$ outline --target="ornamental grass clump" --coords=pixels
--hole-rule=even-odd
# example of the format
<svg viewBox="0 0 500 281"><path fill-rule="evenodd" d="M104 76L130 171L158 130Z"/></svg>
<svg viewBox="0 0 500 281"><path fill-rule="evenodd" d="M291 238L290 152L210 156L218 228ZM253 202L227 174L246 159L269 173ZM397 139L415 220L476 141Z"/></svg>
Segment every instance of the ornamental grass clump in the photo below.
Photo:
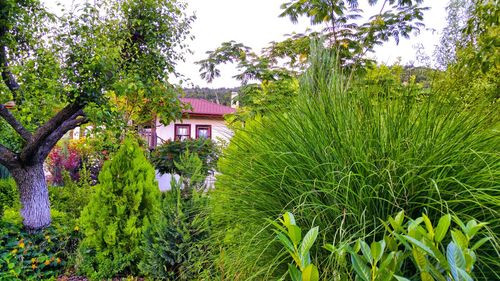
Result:
<svg viewBox="0 0 500 281"><path fill-rule="evenodd" d="M448 211L466 220L470 218L490 222L486 229L492 237L491 246L477 252L476 276L485 280L499 280L500 264L500 141L498 112L470 109L465 111L432 93L425 95L411 90L389 95L376 94L367 86L348 86L348 77L337 70L333 56L324 53L315 55L308 70L301 79L298 99L287 113L276 113L257 120L247 122L245 128L237 131L219 164L220 175L212 195L213 217L216 227L214 236L218 234L225 262L221 267L228 278L247 278L261 280L282 276L286 269L286 256L274 240L272 229L264 219L274 219L290 209L300 220L296 223L307 228L319 226L318 244L352 242L359 238L375 241L383 237L384 230L379 223L390 215L403 210L412 218L425 213L434 221ZM318 247L311 249L313 262L324 276L346 281L353 276L345 261Z"/></svg>
<svg viewBox="0 0 500 281"><path fill-rule="evenodd" d="M80 249L80 261L78 265L80 271L92 279L101 280L117 276L125 276L139 273L137 266L142 257L140 246L144 239L144 232L154 220L159 206L160 193L155 177L155 171L144 155L143 151L138 145L136 141L126 140L111 161L106 162L99 176L99 183L95 188L93 196L89 203L82 212L80 219L81 227L84 237Z"/></svg>

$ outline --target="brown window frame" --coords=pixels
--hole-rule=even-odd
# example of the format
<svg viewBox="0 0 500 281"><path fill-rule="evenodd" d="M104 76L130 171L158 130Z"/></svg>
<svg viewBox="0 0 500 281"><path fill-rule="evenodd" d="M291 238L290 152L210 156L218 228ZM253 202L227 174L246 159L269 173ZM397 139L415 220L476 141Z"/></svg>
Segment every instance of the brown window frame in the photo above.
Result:
<svg viewBox="0 0 500 281"><path fill-rule="evenodd" d="M210 125L196 125L195 128L196 135L196 139L200 138L199 137L199 133L198 132L199 128L208 128L208 138L206 139L211 139L212 137L212 126Z"/></svg>
<svg viewBox="0 0 500 281"><path fill-rule="evenodd" d="M189 124L175 124L174 127L174 140L180 140L179 137L180 136L187 136L185 135L178 135L178 127L186 127L188 129L188 133L187 138L190 139L191 137L191 125Z"/></svg>

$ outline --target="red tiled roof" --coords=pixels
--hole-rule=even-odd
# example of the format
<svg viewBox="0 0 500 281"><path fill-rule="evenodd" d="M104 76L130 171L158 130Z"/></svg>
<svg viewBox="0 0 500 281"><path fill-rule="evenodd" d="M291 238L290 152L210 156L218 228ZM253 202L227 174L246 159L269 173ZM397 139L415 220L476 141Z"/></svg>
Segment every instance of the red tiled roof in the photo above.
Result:
<svg viewBox="0 0 500 281"><path fill-rule="evenodd" d="M214 103L203 99L191 98L180 98L181 102L186 104L190 104L192 109L190 110L184 110L184 113L195 115L199 115L214 116L221 117L227 114L235 113L235 109L230 107Z"/></svg>

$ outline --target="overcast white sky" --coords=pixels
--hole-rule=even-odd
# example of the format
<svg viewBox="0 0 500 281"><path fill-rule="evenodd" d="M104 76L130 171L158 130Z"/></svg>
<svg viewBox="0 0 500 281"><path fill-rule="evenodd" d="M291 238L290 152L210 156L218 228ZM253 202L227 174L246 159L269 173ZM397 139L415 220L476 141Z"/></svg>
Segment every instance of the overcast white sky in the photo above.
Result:
<svg viewBox="0 0 500 281"><path fill-rule="evenodd" d="M267 46L269 42L282 40L285 34L289 34L293 32L304 32L308 25L307 18L297 25L292 24L287 18L279 18L281 4L288 1L286 0L187 0L189 13L195 13L197 17L196 21L192 24L192 34L195 38L190 44L193 54L186 54L186 62L179 62L177 70L191 80L192 85L196 85L202 87L207 86L212 88L225 87L235 87L241 84L231 77L237 73L235 67L230 65L221 67L221 77L216 79L210 84L201 79L198 71L199 67L194 62L207 58L205 52L216 48L224 41L235 40L253 48L254 51L258 51ZM379 62L390 64L401 57L403 64L415 60L415 50L413 46L420 43L424 45L427 54L431 56L434 48L438 43L441 31L445 24L446 13L445 8L449 0L426 0L424 4L432 9L425 14L424 20L426 27L419 36L414 36L409 40L402 39L398 46L392 41L376 48L375 57ZM379 10L365 4L361 7L370 15ZM59 0L63 4L69 7L72 2L82 2L82 0ZM55 7L53 0L41 0L51 7ZM361 0L360 2L369 2Z"/></svg>

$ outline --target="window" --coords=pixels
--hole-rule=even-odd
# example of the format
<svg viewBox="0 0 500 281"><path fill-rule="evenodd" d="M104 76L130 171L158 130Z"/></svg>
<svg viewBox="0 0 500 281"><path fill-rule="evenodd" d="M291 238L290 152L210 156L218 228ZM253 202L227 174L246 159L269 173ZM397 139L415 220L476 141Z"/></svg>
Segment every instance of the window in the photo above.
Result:
<svg viewBox="0 0 500 281"><path fill-rule="evenodd" d="M183 124L175 124L175 132L174 136L175 140L182 140L189 139L190 137L191 129L190 131L190 126L188 123L187 125Z"/></svg>
<svg viewBox="0 0 500 281"><path fill-rule="evenodd" d="M205 138L210 139L211 137L211 125L196 125L196 138Z"/></svg>

